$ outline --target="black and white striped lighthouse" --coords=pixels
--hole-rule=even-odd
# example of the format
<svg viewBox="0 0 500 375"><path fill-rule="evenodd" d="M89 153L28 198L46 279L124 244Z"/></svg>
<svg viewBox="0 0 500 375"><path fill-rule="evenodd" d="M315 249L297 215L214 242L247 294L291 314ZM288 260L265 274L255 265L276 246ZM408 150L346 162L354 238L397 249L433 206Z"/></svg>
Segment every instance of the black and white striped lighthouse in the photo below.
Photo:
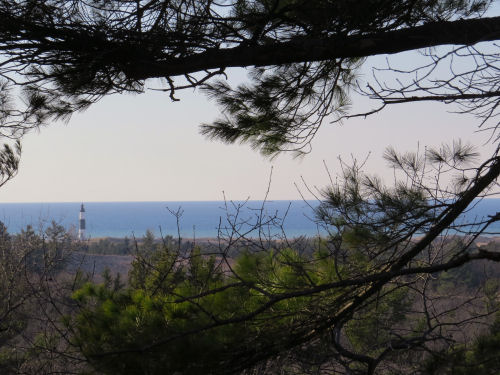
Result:
<svg viewBox="0 0 500 375"><path fill-rule="evenodd" d="M78 240L84 240L85 238L85 231L86 227L85 216L85 211L83 203L82 202L81 207L79 214L79 223L78 236Z"/></svg>

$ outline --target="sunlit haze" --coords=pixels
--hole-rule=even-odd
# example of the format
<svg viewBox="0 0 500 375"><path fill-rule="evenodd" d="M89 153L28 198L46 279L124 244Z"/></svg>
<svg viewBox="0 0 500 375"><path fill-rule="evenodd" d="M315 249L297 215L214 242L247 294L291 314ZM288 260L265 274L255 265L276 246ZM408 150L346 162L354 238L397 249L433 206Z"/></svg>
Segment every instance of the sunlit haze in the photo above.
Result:
<svg viewBox="0 0 500 375"><path fill-rule="evenodd" d="M401 151L421 149L426 145L433 146L459 138L481 147L491 134L487 132L477 132L478 120L471 116L449 113L457 108L440 104L412 104L395 106L373 116L348 120L341 125L325 123L315 138L311 154L298 159L287 153L272 160L263 157L247 145L228 145L208 140L199 134L199 124L213 120L218 116L218 108L201 93L189 91L178 93L179 102L172 102L166 93L154 91L139 95L116 95L105 98L82 113L74 115L68 124L56 123L27 135L23 142L23 155L19 174L0 191L0 202L132 201L221 200L225 197L232 200L264 198L273 166L269 199L301 199L296 184L307 199L311 197L301 180L306 182L312 189L326 186L329 180L325 168L325 163L333 175L337 174L339 166L338 158L348 161L353 158L364 159L370 154L366 167L368 172L390 177L392 172L386 167L382 157L385 148L390 145ZM366 107L367 98L354 98L353 111ZM244 79L245 70L236 71L237 78ZM158 82L148 81L148 87L161 87ZM409 53L398 58L401 62L413 56ZM375 63L383 63L384 56L376 58Z"/></svg>

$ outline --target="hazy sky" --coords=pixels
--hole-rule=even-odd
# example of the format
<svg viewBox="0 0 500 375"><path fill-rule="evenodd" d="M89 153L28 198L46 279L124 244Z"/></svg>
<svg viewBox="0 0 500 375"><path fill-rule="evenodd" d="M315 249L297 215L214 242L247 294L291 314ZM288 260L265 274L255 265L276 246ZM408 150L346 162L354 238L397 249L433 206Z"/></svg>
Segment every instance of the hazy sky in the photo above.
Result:
<svg viewBox="0 0 500 375"><path fill-rule="evenodd" d="M24 140L22 162L18 176L0 190L0 202L136 201L221 200L225 191L226 199L264 199L272 165L274 169L269 199L301 199L295 183L307 194L301 181L301 177L311 186L323 187L329 183L323 160L334 175L338 170L338 156L348 161L352 156L363 159L371 152L367 166L368 172L391 176L382 159L385 148L391 144L401 151L415 150L418 145L438 146L443 142L459 138L481 146L490 136L486 132L477 133L477 120L470 116L447 113L452 107L436 104L412 104L395 106L366 119L359 118L346 121L342 126L325 123L313 143L313 152L301 159L294 159L289 153L272 160L266 159L246 145L227 145L205 139L199 132L198 124L216 119L219 109L199 92L186 91L179 93L180 102L171 102L167 94L151 91L141 95L117 95L105 98L85 112L75 115L68 124L56 123L26 136ZM355 99L353 109L360 108L367 104L365 99ZM401 62L412 59L413 54L395 57ZM245 74L242 70L236 73L240 79ZM375 62L380 65L384 57L378 57ZM148 87L158 87L157 83L151 82Z"/></svg>

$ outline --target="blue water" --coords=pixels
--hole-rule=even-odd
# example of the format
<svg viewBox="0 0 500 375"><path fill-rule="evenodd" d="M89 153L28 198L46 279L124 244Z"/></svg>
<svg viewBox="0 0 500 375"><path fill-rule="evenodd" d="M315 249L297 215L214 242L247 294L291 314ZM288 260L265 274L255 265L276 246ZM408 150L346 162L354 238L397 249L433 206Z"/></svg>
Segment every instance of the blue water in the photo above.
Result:
<svg viewBox="0 0 500 375"><path fill-rule="evenodd" d="M253 225L257 224L260 216L270 224L262 227L266 234L277 235L283 229L288 237L296 237L301 235L312 236L323 233L314 220L313 207L318 205L317 201L306 202L302 201L267 201L261 215L262 201L236 202L202 201L192 202L84 202L86 211L87 235L92 238L109 236L114 237L141 237L150 229L156 236L165 235L177 235L177 221L167 208L173 211L181 210L182 214L179 219L180 235L185 238L217 237L220 232L224 235L233 230L231 224L237 224L236 228L241 234L250 231ZM28 224L40 231L49 226L53 220L76 233L81 202L73 203L0 203L0 221L4 222L10 233L17 233ZM464 215L463 220L477 220L500 212L500 199L484 199L478 203ZM492 225L487 234L492 235L500 235L500 222ZM256 230L248 235L253 236L259 235Z"/></svg>
<svg viewBox="0 0 500 375"><path fill-rule="evenodd" d="M232 230L232 224L236 224L238 229L242 234L248 231L258 222L260 215L266 223L279 225L264 225L263 229L272 234L280 233L282 226L288 236L293 237L301 235L313 236L318 234L318 227L313 219L314 215L308 203L316 206L319 202L289 201L267 201L261 215L262 201L236 202L209 201L192 202L84 202L87 234L91 238L111 236L109 237L142 236L150 229L156 236L165 235L178 235L177 218L168 209L174 212L181 210L179 225L181 236L185 238L217 237L220 231L224 234ZM9 232L16 233L29 224L37 230L42 230L51 224L52 219L65 227L76 232L78 224L78 218L81 202L73 203L0 203L0 219L7 227ZM251 235L255 236L259 232L253 231Z"/></svg>

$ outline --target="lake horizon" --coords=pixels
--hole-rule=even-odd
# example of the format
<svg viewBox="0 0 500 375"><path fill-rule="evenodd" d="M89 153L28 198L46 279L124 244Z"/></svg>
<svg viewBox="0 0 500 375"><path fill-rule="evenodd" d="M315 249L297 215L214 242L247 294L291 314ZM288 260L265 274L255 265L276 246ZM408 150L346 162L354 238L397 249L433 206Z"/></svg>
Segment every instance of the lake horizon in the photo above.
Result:
<svg viewBox="0 0 500 375"><path fill-rule="evenodd" d="M316 220L313 208L318 206L320 202L316 200L226 200L194 200L190 201L150 201L38 202L0 203L0 220L7 226L9 233L18 233L29 224L39 233L47 228L53 221L71 231L76 232L78 228L78 216L82 202L86 211L87 237L93 238L110 237L122 238L127 237L142 237L149 229L157 237L169 235L178 236L176 212L179 216L180 235L184 238L217 238L220 234L225 235L235 229L241 233L246 233L259 222L261 212L265 220L261 220L268 236L277 236L284 233L290 238L302 236L315 237L326 232ZM467 220L494 215L500 211L500 198L485 198L462 216ZM494 223L487 235L494 236L500 235L500 223Z"/></svg>

